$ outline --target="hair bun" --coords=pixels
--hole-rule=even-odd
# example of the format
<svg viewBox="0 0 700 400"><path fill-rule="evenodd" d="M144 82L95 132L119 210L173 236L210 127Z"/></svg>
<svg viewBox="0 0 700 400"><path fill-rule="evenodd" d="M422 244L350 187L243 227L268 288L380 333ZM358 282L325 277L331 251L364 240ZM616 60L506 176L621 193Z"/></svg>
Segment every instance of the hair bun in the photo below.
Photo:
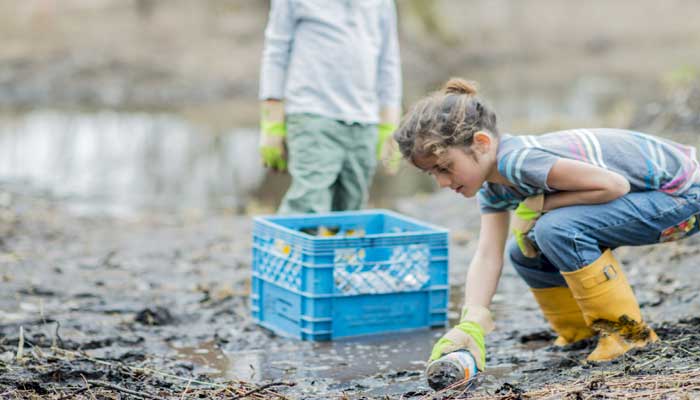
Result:
<svg viewBox="0 0 700 400"><path fill-rule="evenodd" d="M471 96L477 96L477 83L472 81L468 81L461 78L450 78L445 84L442 89L444 93L448 95L453 94L465 94Z"/></svg>

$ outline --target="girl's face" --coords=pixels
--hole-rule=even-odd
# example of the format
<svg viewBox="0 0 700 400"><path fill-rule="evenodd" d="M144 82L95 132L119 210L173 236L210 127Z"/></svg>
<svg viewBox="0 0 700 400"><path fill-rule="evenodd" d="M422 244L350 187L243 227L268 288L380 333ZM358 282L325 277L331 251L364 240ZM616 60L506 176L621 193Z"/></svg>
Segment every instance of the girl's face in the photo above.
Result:
<svg viewBox="0 0 700 400"><path fill-rule="evenodd" d="M456 147L450 147L439 157L434 155L427 157L415 157L413 161L416 166L432 175L441 188L449 188L466 197L474 197L479 190L495 169L495 151L490 140L485 143L474 143L468 152Z"/></svg>

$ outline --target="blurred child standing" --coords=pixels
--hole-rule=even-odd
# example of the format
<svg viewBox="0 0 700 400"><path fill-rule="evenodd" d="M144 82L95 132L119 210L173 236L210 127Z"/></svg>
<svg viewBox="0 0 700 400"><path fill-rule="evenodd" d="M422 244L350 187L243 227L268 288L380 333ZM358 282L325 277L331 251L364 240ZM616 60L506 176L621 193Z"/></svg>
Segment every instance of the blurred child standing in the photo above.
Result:
<svg viewBox="0 0 700 400"><path fill-rule="evenodd" d="M289 170L292 181L279 209L280 213L307 213L360 209L366 204L370 184L379 158L396 162L399 158L394 146L387 146L398 123L401 99L401 76L395 5L392 0L272 0L265 40L260 79L261 121L260 153L266 166L277 171Z"/></svg>

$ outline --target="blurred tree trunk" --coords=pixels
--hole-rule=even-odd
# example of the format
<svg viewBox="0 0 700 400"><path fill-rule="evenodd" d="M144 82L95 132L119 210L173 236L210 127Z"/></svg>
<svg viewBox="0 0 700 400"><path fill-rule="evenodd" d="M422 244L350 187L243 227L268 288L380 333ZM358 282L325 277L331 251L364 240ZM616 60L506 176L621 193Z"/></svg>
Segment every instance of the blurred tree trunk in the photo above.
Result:
<svg viewBox="0 0 700 400"><path fill-rule="evenodd" d="M156 5L156 0L136 0L135 4L137 13L141 18L145 19L149 19L153 15Z"/></svg>
<svg viewBox="0 0 700 400"><path fill-rule="evenodd" d="M412 10L418 17L422 24L429 38L434 38L447 45L455 45L458 41L455 35L448 30L445 23L441 19L438 10L439 1L433 0L409 0L409 5Z"/></svg>

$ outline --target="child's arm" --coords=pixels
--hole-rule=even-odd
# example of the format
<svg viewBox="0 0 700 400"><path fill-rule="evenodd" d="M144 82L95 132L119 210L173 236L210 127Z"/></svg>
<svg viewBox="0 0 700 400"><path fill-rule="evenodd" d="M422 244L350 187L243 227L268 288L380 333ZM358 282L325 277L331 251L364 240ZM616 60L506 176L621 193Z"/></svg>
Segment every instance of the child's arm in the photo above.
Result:
<svg viewBox="0 0 700 400"><path fill-rule="evenodd" d="M388 1L382 15L382 43L378 61L377 92L380 108L382 112L380 123L389 123L397 125L401 107L402 89L401 61L400 56L397 23L396 7L394 1ZM397 114L395 117L391 114L395 112Z"/></svg>
<svg viewBox="0 0 700 400"><path fill-rule="evenodd" d="M285 171L287 166L285 141L286 131L284 108L284 91L291 46L293 41L295 21L292 10L292 6L290 0L273 0L271 4L268 22L266 27L259 88L259 93L261 116L261 130L259 150L264 165L274 170Z"/></svg>
<svg viewBox="0 0 700 400"><path fill-rule="evenodd" d="M264 45L260 71L259 94L260 101L271 99L283 100L285 84L292 45L294 38L296 22L290 0L273 0L270 4L270 11L264 37Z"/></svg>
<svg viewBox="0 0 700 400"><path fill-rule="evenodd" d="M493 330L493 323L488 307L495 292L502 268L503 262L503 254L508 231L509 215L508 211L490 214L483 214L481 218L481 225L480 236L477 251L470 264L466 285L465 302L459 323L444 335L434 346L431 353L430 360L435 360L448 353L465 348L474 356L479 370L484 370L485 358L485 344L484 335Z"/></svg>
<svg viewBox="0 0 700 400"><path fill-rule="evenodd" d="M377 93L380 109L380 118L378 129L377 158L384 161L385 170L393 175L397 172L400 165L401 155L391 136L398 126L401 113L402 82L400 53L399 49L396 12L394 1L387 1L383 10L381 27L382 31L382 43L378 61Z"/></svg>
<svg viewBox="0 0 700 400"><path fill-rule="evenodd" d="M550 188L562 191L545 196L544 209L546 211L567 206L582 204L600 204L610 202L630 192L630 185L626 178L616 172L604 169L597 166L574 160L562 158L556 161L550 170L547 179L547 184Z"/></svg>
<svg viewBox="0 0 700 400"><path fill-rule="evenodd" d="M479 240L476 253L472 259L467 276L465 291L465 304L474 304L487 308L496 290L503 264L503 255L508 234L509 212L482 214Z"/></svg>

